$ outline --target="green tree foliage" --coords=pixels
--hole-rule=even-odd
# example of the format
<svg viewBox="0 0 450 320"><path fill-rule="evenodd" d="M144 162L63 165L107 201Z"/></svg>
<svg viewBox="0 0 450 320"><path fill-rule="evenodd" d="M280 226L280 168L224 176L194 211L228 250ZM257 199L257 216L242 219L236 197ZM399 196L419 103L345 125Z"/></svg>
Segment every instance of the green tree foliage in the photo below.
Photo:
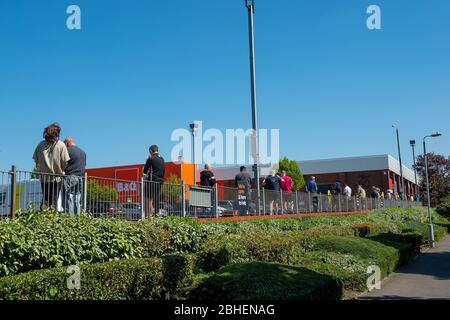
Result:
<svg viewBox="0 0 450 320"><path fill-rule="evenodd" d="M442 200L450 195L450 157L446 159L443 155L439 155L432 153L428 153L427 156L430 187L430 200L432 206L438 205ZM424 198L426 202L426 189L425 166L424 156L417 156L416 167L418 173L421 178L421 182L420 186L422 191L423 200Z"/></svg>
<svg viewBox="0 0 450 320"><path fill-rule="evenodd" d="M301 189L305 187L305 181L296 161L292 160L290 160L286 157L284 157L279 163L279 173L284 170L288 176L290 176L293 180L293 190L296 191Z"/></svg>
<svg viewBox="0 0 450 320"><path fill-rule="evenodd" d="M169 177L165 182L162 189L163 191L163 196L166 201L176 202L176 201L180 199L182 192L181 180L175 175L173 174L169 176Z"/></svg>
<svg viewBox="0 0 450 320"><path fill-rule="evenodd" d="M92 180L87 182L87 201L89 202L100 201L117 201L118 197L118 191L114 188L110 186L106 185L102 186L98 181Z"/></svg>
<svg viewBox="0 0 450 320"><path fill-rule="evenodd" d="M40 174L41 170L39 164L36 164L34 168L33 169L31 176L31 179L39 179L40 177L39 172Z"/></svg>

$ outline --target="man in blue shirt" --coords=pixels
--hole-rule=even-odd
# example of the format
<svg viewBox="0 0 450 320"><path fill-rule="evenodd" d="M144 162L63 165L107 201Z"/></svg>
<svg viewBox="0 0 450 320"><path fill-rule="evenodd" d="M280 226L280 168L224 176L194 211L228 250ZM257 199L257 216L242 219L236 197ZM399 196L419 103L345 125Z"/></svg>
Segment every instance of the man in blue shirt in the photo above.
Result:
<svg viewBox="0 0 450 320"><path fill-rule="evenodd" d="M314 212L318 212L318 205L319 199L317 194L318 192L318 187L314 176L313 175L307 185L307 190L311 195L312 193L313 210Z"/></svg>
<svg viewBox="0 0 450 320"><path fill-rule="evenodd" d="M75 140L71 138L66 138L64 142L67 148L70 158L67 166L65 170L63 203L65 212L77 215L81 214L81 198L83 186L83 178L85 174L86 166L86 153L76 145Z"/></svg>
<svg viewBox="0 0 450 320"><path fill-rule="evenodd" d="M315 178L313 175L307 185L307 191L311 193L317 193L318 191L317 182L316 184Z"/></svg>

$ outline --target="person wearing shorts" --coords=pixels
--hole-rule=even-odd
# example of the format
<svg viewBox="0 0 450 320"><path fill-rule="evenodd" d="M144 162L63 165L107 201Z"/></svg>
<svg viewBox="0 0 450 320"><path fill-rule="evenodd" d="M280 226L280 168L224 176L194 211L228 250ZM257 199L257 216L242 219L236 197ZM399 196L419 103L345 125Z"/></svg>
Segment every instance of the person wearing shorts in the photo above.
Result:
<svg viewBox="0 0 450 320"><path fill-rule="evenodd" d="M270 215L273 215L273 210L275 206L276 209L275 213L278 213L280 202L281 178L277 175L276 174L274 170L272 170L270 174L263 182L264 187L269 191L266 194L266 199L268 200L270 209Z"/></svg>

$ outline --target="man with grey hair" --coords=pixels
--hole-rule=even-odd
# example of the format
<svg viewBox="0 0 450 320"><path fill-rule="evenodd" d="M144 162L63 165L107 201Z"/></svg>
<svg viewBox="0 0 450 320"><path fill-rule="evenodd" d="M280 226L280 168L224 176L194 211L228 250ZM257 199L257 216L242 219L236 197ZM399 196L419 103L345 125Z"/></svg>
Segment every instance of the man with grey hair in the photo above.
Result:
<svg viewBox="0 0 450 320"><path fill-rule="evenodd" d="M64 179L64 195L63 199L65 212L72 214L79 215L81 212L81 198L83 186L83 178L85 174L86 166L86 153L80 148L76 144L75 140L72 138L66 138L64 142L67 148L70 158L70 160L65 170L66 177Z"/></svg>
<svg viewBox="0 0 450 320"><path fill-rule="evenodd" d="M281 178L276 174L275 170L271 170L270 175L266 178L265 178L263 182L263 186L269 191L267 192L266 193L266 198L268 199L270 211L270 215L273 215L274 211L274 204L275 206L275 214L277 214L279 210L280 200L281 182Z"/></svg>
<svg viewBox="0 0 450 320"><path fill-rule="evenodd" d="M200 182L201 186L212 187L216 184L216 179L212 170L212 168L210 164L206 164L205 167L205 169L201 172L200 177Z"/></svg>

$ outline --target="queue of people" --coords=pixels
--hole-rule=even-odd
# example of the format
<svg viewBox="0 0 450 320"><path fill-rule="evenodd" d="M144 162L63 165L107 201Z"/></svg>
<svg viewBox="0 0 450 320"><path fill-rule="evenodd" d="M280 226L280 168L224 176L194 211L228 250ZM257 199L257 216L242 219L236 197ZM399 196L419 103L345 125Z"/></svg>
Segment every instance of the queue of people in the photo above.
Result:
<svg viewBox="0 0 450 320"><path fill-rule="evenodd" d="M270 171L270 175L263 180L263 186L267 191L266 196L267 200L268 198L270 215L272 215L279 212L281 207L283 207L284 212L293 212L294 208L294 201L292 197L293 189L293 179L287 175L286 171L282 170L281 175L277 174L275 170ZM283 195L283 199L281 199L281 195Z"/></svg>
<svg viewBox="0 0 450 320"><path fill-rule="evenodd" d="M51 207L58 208L58 199L62 199L62 211L77 215L81 213L81 200L83 192L83 180L86 170L86 154L76 143L75 139L68 137L63 141L60 140L61 128L56 122L44 128L43 139L37 146L34 152L33 157L40 174L41 187L43 196L40 210L45 210ZM147 218L158 215L161 208L161 199L165 173L165 160L160 154L157 144L149 147L149 154L143 168L144 211ZM293 213L295 205L293 189L294 180L283 170L278 173L273 169L268 176L262 181L262 185L266 192L266 201L269 205L269 211L271 215L280 211ZM359 209L363 209L367 193L360 183L354 193L349 184L337 180L326 189L328 197L328 208L334 211L340 210L341 203L337 199L341 196L348 200L356 197ZM306 183L306 191L310 194L313 212L319 212L319 187L314 176ZM200 175L200 186L212 188L218 184L211 165L207 163ZM235 177L235 188L245 184L248 188L246 199L250 199L251 186L253 181L245 166L241 166L239 172ZM393 200L400 200L400 195L389 189L383 192L377 186L372 186L369 197L376 200L384 199Z"/></svg>

